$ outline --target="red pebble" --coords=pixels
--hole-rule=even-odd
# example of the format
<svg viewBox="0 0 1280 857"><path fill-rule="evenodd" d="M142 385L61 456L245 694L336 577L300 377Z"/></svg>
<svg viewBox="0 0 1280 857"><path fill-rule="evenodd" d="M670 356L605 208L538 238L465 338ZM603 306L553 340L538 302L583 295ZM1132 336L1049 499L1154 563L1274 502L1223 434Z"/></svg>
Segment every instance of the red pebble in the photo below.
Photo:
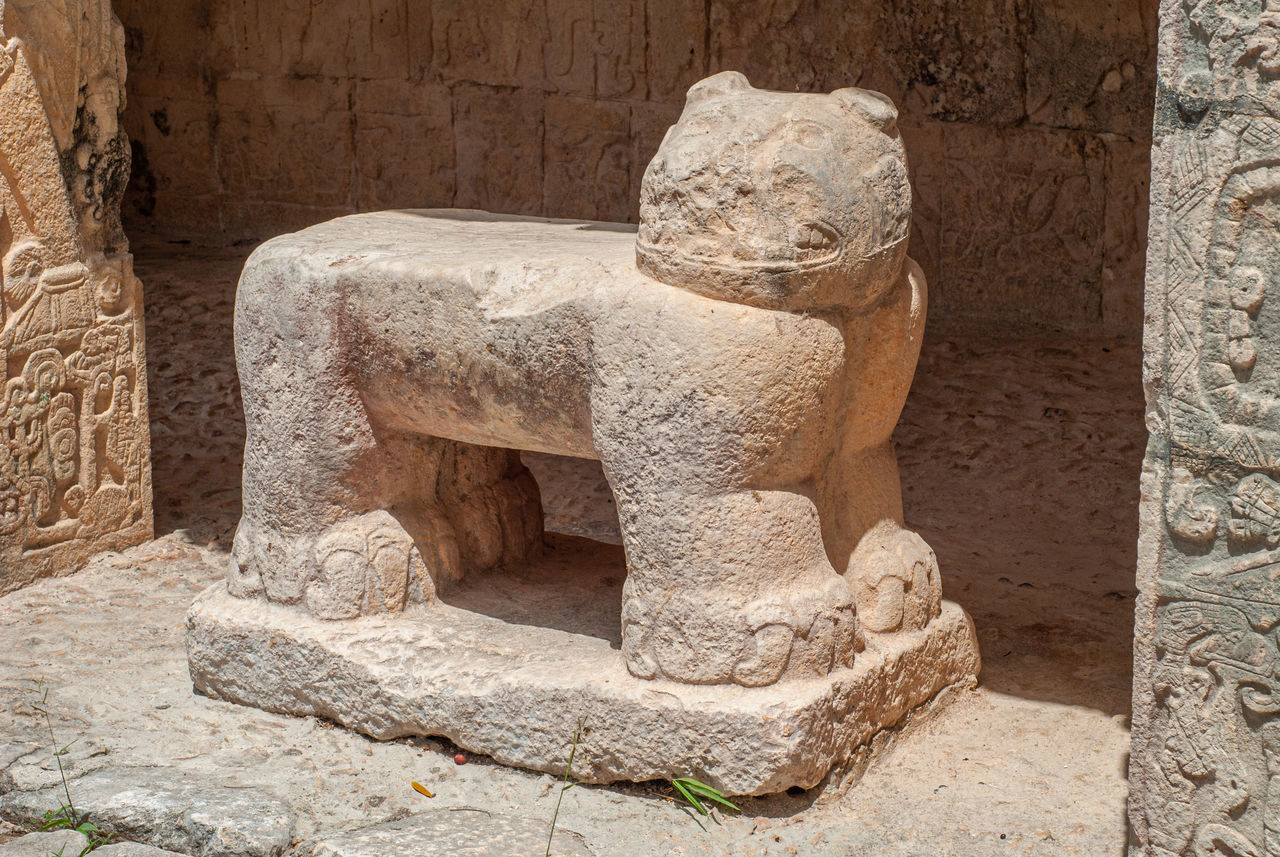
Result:
<svg viewBox="0 0 1280 857"><path fill-rule="evenodd" d="M467 760L466 756L460 753L454 756L454 760L457 765L464 765Z"/></svg>

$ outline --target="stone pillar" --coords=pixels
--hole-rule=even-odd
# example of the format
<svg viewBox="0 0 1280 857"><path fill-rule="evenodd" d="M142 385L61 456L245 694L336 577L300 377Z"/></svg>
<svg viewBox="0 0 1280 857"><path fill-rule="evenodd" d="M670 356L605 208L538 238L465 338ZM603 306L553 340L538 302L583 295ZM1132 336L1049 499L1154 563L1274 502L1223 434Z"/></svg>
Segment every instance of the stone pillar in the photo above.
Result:
<svg viewBox="0 0 1280 857"><path fill-rule="evenodd" d="M1280 206L1280 3L1243 4L1165 0L1162 4L1147 279L1144 371L1150 439L1143 474L1131 776L1131 857L1280 855L1280 561Z"/></svg>
<svg viewBox="0 0 1280 857"><path fill-rule="evenodd" d="M0 364L4 379L0 404L0 594L40 577L69 570L95 552L139 543L152 535L148 424L141 293L119 218L119 204L129 173L129 144L119 122L124 105L125 64L123 31L107 0L0 0Z"/></svg>

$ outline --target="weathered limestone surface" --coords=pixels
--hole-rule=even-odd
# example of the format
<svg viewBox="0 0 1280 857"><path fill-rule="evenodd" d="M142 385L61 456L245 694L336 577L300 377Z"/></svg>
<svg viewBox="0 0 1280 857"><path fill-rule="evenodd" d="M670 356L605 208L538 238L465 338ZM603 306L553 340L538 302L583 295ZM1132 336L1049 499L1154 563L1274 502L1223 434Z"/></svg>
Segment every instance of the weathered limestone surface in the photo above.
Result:
<svg viewBox="0 0 1280 857"><path fill-rule="evenodd" d="M246 413L245 500L226 588L192 610L191 675L200 690L279 710L312 711L382 734L442 731L499 758L551 770L545 742L507 734L512 722L560 741L562 731L532 726L556 696L604 676L608 689L587 693L581 709L603 718L638 705L632 725L666 706L649 681L725 687L695 705L675 748L653 747L662 722L601 737L599 780L674 773L707 743L725 754L696 768L743 793L814 784L836 760L950 684L971 682L978 666L971 626L956 607L943 614L937 561L927 543L904 526L892 434L914 372L925 314L925 283L907 252L911 191L894 106L881 95L857 89L803 96L753 89L741 74L726 72L696 84L644 177L640 228L454 211L403 211L344 218L266 243L247 262L237 297L236 347ZM517 669L532 657L528 645L505 642L498 664L488 664L484 640L501 638L500 629L470 639L463 621L450 654L414 627L459 625L440 603L465 579L485 572L526 573L544 547L537 485L518 457L517 449L600 460L616 499L626 560L621 600L621 655L592 669L598 640L545 640L563 659L555 670ZM510 717L469 717L470 693L446 678L473 670L477 687L509 672L511 687L495 695L515 711ZM297 637L296 613L330 620L402 613L404 617L355 642L344 625L307 624L318 638ZM387 659L422 665L406 691L372 668ZM752 741L709 740L710 734L758 736ZM268 639L274 654L243 655ZM323 681L311 667L351 676ZM342 702L358 684L358 711Z"/></svg>
<svg viewBox="0 0 1280 857"><path fill-rule="evenodd" d="M476 808L458 808L418 813L408 818L330 837L300 849L298 857L384 857L389 854L405 857L505 857L544 853L548 843L548 824L546 820L509 815ZM579 835L557 826L550 853L566 857L592 857L592 853Z"/></svg>
<svg viewBox="0 0 1280 857"><path fill-rule="evenodd" d="M580 721L590 731L574 755L573 777L585 782L642 781L692 774L735 794L765 794L818 784L830 768L844 763L882 729L897 722L950 686L971 687L980 664L970 619L952 602L922 631L874 635L852 665L826 676L755 688L641 680L629 674L619 649L616 609L600 611L616 625L608 630L581 618L581 603L620 593L598 581L623 577L625 567L585 548L556 541L555 559L540 567L513 585L499 578L461 586L455 597L430 608L413 608L397 617L374 616L329 623L280 605L253 604L252 611L220 585L200 595L187 619L190 668L197 687L219 698L289 714L322 716L381 740L417 734L439 735L503 763L563 775L571 737ZM564 557L590 574L555 572Z"/></svg>
<svg viewBox="0 0 1280 857"><path fill-rule="evenodd" d="M102 857L188 857L181 852L167 850L136 842L115 842L115 843L94 849Z"/></svg>
<svg viewBox="0 0 1280 857"><path fill-rule="evenodd" d="M472 207L508 213L635 222L641 177L689 86L712 72L738 68L759 86L786 91L827 91L853 85L885 92L900 108L917 191L913 253L932 285L935 317L1126 331L1138 330L1154 64L1155 0L968 0L929 4L662 0L327 0L323 5L275 0L116 0L130 35L131 106L125 120L138 157L129 206L141 226L262 238L354 211L396 207ZM1113 228L1123 218L1140 220L1139 228Z"/></svg>
<svg viewBox="0 0 1280 857"><path fill-rule="evenodd" d="M572 789L565 795L558 826L583 833L599 857L670 857L674 848L701 855L814 854L921 857L921 846L960 857L989 857L1018 850L1039 857L1114 855L1123 848L1132 663L1132 592L1138 493L1133 464L1146 437L1140 394L1141 349L1104 339L996 340L980 333L948 335L945 328L925 336L919 369L895 435L904 488L904 513L939 553L948 595L972 614L985 651L982 687L912 716L906 728L882 737L892 751L810 792L739 800L745 811L699 830L660 783ZM50 685L59 742L79 738L63 760L78 774L109 768L172 767L217 788L229 779L286 801L299 815L295 838L318 840L429 809L470 806L549 821L558 795L557 774L531 773L475 757L458 767L453 743L426 738L379 741L315 718L278 715L193 694L184 646L184 615L199 592L223 578L240 506L240 455L244 439L239 413L231 325L236 278L252 248L193 249L149 238L131 241L159 335L147 337L153 411L172 431L153 432L157 525L167 535L121 554L99 554L84 573L48 580L0 598L0 685L14 690L0 695L0 792L9 774L26 789L57 783L44 722L26 703L34 675ZM581 500L598 480L598 462L551 459L560 474L532 461L551 528L616 519L607 483L593 489L599 505ZM508 601L529 617L548 615L524 586ZM617 578L608 628L618 638L621 578ZM603 604L592 592L564 588L561 600ZM415 779L437 794L429 800L408 787ZM511 577L497 575L493 589L511 590ZM1029 793L1051 800L1008 800Z"/></svg>
<svg viewBox="0 0 1280 857"><path fill-rule="evenodd" d="M88 838L73 829L47 832L34 832L0 845L0 857L47 857L54 854L77 855L88 845Z"/></svg>
<svg viewBox="0 0 1280 857"><path fill-rule="evenodd" d="M1152 222L1148 274L1145 374L1150 441L1144 468L1130 803L1134 857L1181 855L1270 855L1280 853L1280 588L1277 584L1280 554L1280 300L1276 293L1280 274L1280 117L1280 18L1268 6L1166 1L1162 10L1152 209L1160 215Z"/></svg>
<svg viewBox="0 0 1280 857"><path fill-rule="evenodd" d="M59 831L31 833L0 845L0 857L52 857L57 854L66 857L77 857L89 844L88 838L75 830L59 830ZM100 857L188 857L184 854L134 842L117 842L93 850Z"/></svg>
<svg viewBox="0 0 1280 857"><path fill-rule="evenodd" d="M256 789L230 786L163 768L108 768L73 778L70 785L77 810L118 837L201 857L278 857L290 848L296 817L290 806ZM0 814L19 819L40 817L48 808L59 806L60 781L39 791L14 790L0 797Z"/></svg>
<svg viewBox="0 0 1280 857"><path fill-rule="evenodd" d="M135 544L151 536L151 498L141 294L119 219L119 205L129 173L129 145L121 125L125 81L123 31L106 0L0 1L0 354L5 378L0 413L0 592L11 590L43 575L69 570L96 551Z"/></svg>

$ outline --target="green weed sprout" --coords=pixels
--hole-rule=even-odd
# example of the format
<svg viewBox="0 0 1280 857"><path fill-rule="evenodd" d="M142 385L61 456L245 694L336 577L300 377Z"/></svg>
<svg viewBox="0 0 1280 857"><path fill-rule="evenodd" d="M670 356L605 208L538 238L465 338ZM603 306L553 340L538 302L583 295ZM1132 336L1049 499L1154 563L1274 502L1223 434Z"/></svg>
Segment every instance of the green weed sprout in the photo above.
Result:
<svg viewBox="0 0 1280 857"><path fill-rule="evenodd" d="M51 810L45 813L37 830L44 832L62 829L72 829L88 838L88 843L77 857L82 857L110 840L112 835L80 815L74 807L61 758L75 742L74 740L59 749L54 733L47 700L49 691L43 680L39 679L34 682L39 699L32 707L44 717L67 803L61 805L58 810ZM61 857L61 848L57 857Z"/></svg>
<svg viewBox="0 0 1280 857"><path fill-rule="evenodd" d="M570 781L571 768L582 731L582 718L579 718L577 726L573 735L571 749L557 801L550 828L547 845L544 857L550 857L552 842L560 808L564 793L580 783Z"/></svg>
<svg viewBox="0 0 1280 857"><path fill-rule="evenodd" d="M710 801L740 812L740 808L726 799L721 791L696 779L689 777L681 777L670 780L671 784L681 796L703 816L709 816L709 812L703 801Z"/></svg>
<svg viewBox="0 0 1280 857"><path fill-rule="evenodd" d="M67 802L59 812L67 811L66 818L74 823L78 816L75 810L70 794L67 780L61 757L75 742L74 741L59 749L54 734L47 702L49 688L44 684L43 679L35 680L35 689L40 698L33 706L35 710L43 715L48 731L51 745L54 749L54 757L57 763L60 776Z"/></svg>

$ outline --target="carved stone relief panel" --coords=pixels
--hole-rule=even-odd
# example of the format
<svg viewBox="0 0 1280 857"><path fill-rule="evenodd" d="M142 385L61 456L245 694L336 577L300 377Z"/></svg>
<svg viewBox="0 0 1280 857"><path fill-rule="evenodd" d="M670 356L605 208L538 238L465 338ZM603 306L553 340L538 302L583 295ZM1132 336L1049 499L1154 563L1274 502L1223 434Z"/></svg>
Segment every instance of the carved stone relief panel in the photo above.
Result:
<svg viewBox="0 0 1280 857"><path fill-rule="evenodd" d="M1280 855L1280 484L1280 112L1280 10L1265 5L1165 0L1162 9L1147 295L1146 379L1151 437L1144 474L1135 681L1131 813L1134 855Z"/></svg>
<svg viewBox="0 0 1280 857"><path fill-rule="evenodd" d="M94 552L140 542L151 535L151 504L141 294L119 220L119 203L129 172L129 145L119 123L124 97L123 33L106 0L0 0L0 367L4 371L0 402L0 593L44 575L70 569Z"/></svg>

